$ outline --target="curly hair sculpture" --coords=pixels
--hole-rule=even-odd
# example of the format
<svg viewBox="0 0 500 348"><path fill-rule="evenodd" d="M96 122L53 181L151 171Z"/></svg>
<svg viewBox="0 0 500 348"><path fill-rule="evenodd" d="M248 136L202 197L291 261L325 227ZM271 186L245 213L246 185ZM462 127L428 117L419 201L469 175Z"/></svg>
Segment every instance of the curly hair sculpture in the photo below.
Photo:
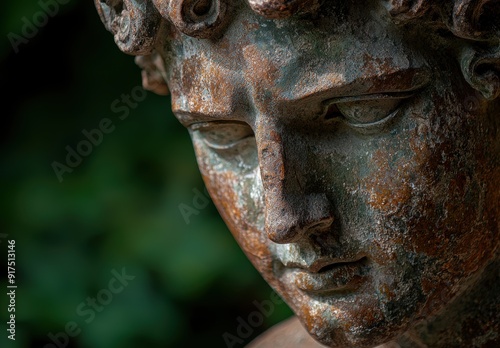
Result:
<svg viewBox="0 0 500 348"><path fill-rule="evenodd" d="M383 3L396 23L403 25L417 22L438 29L448 30L457 38L468 41L457 57L461 65L462 71L467 82L482 93L488 101L497 98L500 94L500 0L443 0L439 1L419 0L384 0ZM201 39L215 40L222 35L231 19L231 13L235 12L235 4L227 0L94 0L102 21L106 27L114 36L115 42L122 51L128 54L146 56L140 59L143 65L151 67L152 63L144 63L150 60L147 56L151 54L167 40L169 30L176 30L182 34ZM322 0L246 0L253 11L260 15L270 19L281 19L293 16L303 16L320 17ZM165 94L166 85L164 82L161 94ZM159 85L159 80L150 84ZM148 75L159 75L149 72Z"/></svg>

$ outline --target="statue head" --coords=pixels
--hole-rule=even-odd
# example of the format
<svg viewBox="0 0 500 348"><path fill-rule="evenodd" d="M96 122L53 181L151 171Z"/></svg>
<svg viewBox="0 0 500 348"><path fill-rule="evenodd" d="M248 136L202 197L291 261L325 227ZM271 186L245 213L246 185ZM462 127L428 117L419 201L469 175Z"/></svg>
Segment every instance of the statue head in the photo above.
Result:
<svg viewBox="0 0 500 348"><path fill-rule="evenodd" d="M499 306L498 297L480 295L498 286L498 262L500 197L500 2L495 0L388 1L252 0L95 0L99 13L122 51L138 56L145 87L166 95L169 89L174 113L191 135L201 173L215 203L237 241L260 273L291 307L311 335L329 347L369 347L415 335L431 346L441 346L436 342L479 342L474 334L466 335L472 324L490 328L494 339L499 335L496 313L477 324L478 311Z"/></svg>

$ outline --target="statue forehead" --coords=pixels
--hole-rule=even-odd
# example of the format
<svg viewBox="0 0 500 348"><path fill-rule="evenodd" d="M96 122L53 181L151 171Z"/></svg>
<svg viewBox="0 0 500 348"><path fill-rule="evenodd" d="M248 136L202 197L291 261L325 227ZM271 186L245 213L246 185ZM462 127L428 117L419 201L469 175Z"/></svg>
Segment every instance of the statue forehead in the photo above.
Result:
<svg viewBox="0 0 500 348"><path fill-rule="evenodd" d="M174 112L201 114L217 117L233 115L241 111L241 104L252 103L258 109L272 101L274 105L311 98L336 97L388 91L405 90L419 84L429 76L426 62L418 52L407 44L401 32L396 30L391 20L380 11L356 9L357 13L352 11L340 21L334 14L317 21L295 18L280 20L268 20L249 10L243 10L219 40L206 40L193 38L179 33L169 43L165 58L169 67L169 83L172 94L172 104Z"/></svg>

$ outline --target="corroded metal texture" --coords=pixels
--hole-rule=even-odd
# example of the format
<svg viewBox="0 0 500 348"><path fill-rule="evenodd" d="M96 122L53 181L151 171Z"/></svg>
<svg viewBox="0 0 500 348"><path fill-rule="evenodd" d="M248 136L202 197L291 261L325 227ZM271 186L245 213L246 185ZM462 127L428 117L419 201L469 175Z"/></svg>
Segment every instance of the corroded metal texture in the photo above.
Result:
<svg viewBox="0 0 500 348"><path fill-rule="evenodd" d="M308 13L313 13L319 9L320 0L248 0L248 3L255 12L265 17L272 18L285 18L297 14L302 15Z"/></svg>
<svg viewBox="0 0 500 348"><path fill-rule="evenodd" d="M107 30L111 31L114 35L115 42L122 51L129 54L147 54L151 53L156 42L156 37L159 31L161 17L149 0L94 0L98 12Z"/></svg>
<svg viewBox="0 0 500 348"><path fill-rule="evenodd" d="M500 209L500 1L492 0L287 1L189 0L126 2L95 1L107 28L120 38L121 25L114 24L126 7L134 27L132 42L145 42L145 50L134 44L125 52L147 56L138 60L164 93L170 89L173 111L191 134L202 175L214 201L237 241L264 278L288 303L310 335L328 347L374 347L378 345L412 347L500 347L499 221ZM105 3L113 15L103 15ZM130 4L142 10L131 11Z"/></svg>

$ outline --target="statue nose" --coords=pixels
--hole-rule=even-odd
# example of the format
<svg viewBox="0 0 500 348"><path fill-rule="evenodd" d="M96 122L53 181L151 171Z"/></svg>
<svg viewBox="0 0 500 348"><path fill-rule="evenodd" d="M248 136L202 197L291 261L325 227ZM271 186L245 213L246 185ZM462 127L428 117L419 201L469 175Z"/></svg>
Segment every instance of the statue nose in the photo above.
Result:
<svg viewBox="0 0 500 348"><path fill-rule="evenodd" d="M305 237L311 233L326 230L334 222L330 201L324 193L317 193L318 189L310 180L304 180L307 176L307 166L304 162L308 154L301 154L299 149L290 149L290 153L286 153L284 144L279 133L272 131L257 139L259 151L259 160L265 198L265 231L269 239L277 243L291 243Z"/></svg>
<svg viewBox="0 0 500 348"><path fill-rule="evenodd" d="M268 237L274 242L282 244L295 242L313 233L326 230L330 227L334 220L329 208L329 204L328 200L324 194L315 194L302 196L290 197L290 196L277 199L273 196L266 198L265 230Z"/></svg>

